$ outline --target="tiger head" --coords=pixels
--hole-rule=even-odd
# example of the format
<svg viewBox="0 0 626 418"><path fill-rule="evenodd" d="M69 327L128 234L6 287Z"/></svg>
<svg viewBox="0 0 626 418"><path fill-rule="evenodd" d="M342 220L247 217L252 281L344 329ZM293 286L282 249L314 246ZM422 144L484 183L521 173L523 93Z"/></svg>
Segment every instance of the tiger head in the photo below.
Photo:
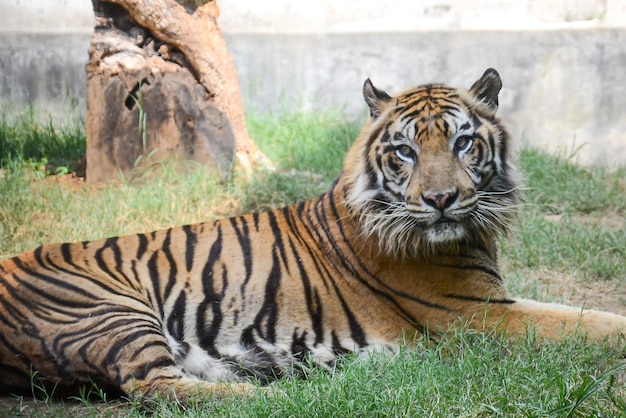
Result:
<svg viewBox="0 0 626 418"><path fill-rule="evenodd" d="M496 116L501 80L495 69L488 69L468 91L441 85L423 85L393 97L375 87L369 79L364 82L363 92L371 117L347 156L343 174L346 181L346 203L351 213L357 217L361 233L368 239L376 239L382 250L395 257L411 257L453 250L463 243L491 248L498 233L506 233L515 216L520 201L519 176L510 159L510 135Z"/></svg>

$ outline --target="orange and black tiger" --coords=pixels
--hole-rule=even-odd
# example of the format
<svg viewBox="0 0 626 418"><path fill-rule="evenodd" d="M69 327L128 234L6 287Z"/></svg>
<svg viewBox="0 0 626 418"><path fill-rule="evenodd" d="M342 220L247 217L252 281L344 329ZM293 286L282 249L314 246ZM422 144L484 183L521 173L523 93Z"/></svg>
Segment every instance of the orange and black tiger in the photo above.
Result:
<svg viewBox="0 0 626 418"><path fill-rule="evenodd" d="M505 289L498 265L496 239L509 228L520 202L519 176L512 161L510 135L496 116L501 81L497 72L490 68L468 91L441 85L423 85L392 97L366 81L362 90L371 116L347 156L342 171L328 192L312 200L267 212L148 233L89 242L46 245L0 263L0 388L5 392L29 390L33 374L59 389L94 384L133 396L159 395L179 399L205 394L219 396L251 389L248 379L266 381L297 369L304 361L328 367L343 353L393 349L427 330L434 335L461 321L478 330L494 330L521 337L532 326L539 337L557 340L581 328L591 340L614 339L626 328L625 316L513 298Z"/></svg>

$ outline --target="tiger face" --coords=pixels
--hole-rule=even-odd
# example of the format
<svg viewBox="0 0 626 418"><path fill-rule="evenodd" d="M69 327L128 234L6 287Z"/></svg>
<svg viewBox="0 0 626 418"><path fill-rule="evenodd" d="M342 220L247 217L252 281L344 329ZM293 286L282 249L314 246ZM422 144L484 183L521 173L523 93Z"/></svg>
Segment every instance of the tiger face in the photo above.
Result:
<svg viewBox="0 0 626 418"><path fill-rule="evenodd" d="M377 237L381 250L395 256L405 257L456 248L460 241L487 246L497 233L506 231L514 217L519 198L517 181L518 175L509 158L509 134L495 115L498 105L498 94L502 85L498 73L490 68L468 91L440 85L425 85L407 91L395 97L375 88L369 79L364 84L363 93L370 110L371 120L364 128L353 150L346 159L346 172L350 188L346 199L353 212L359 216L362 234Z"/></svg>

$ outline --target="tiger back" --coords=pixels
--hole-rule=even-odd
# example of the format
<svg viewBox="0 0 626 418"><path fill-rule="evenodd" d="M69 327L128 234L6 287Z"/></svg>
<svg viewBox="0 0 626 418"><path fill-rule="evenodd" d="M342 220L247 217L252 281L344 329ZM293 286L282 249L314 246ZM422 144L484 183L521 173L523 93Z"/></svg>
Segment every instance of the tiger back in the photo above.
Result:
<svg viewBox="0 0 626 418"><path fill-rule="evenodd" d="M0 391L29 393L34 375L41 384L69 390L94 383L100 387L139 397L162 396L185 400L191 396L222 396L253 391L256 385L297 371L309 361L328 368L344 353L394 349L427 331L433 336L462 321L479 330L506 332L509 336L524 336L530 324L541 337L557 340L582 327L591 340L616 339L626 328L626 318L613 314L513 298L507 291L497 263L497 237L506 233L520 204L519 176L512 162L510 136L496 115L501 82L497 71L490 69L468 90L428 84L391 96L366 81L362 90L371 115L348 154L340 175L328 192L314 199L271 211L141 234L80 243L49 244L0 263Z"/></svg>

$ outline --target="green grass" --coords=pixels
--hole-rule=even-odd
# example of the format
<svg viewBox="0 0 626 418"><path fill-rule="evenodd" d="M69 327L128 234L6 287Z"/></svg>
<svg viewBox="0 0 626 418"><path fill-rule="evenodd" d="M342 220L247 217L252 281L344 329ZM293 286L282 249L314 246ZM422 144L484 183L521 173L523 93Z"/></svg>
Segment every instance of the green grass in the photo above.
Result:
<svg viewBox="0 0 626 418"><path fill-rule="evenodd" d="M595 345L582 345L574 341L557 345L516 344L492 337L460 332L451 335L437 346L422 341L415 347L404 349L392 356L376 354L366 361L352 357L345 359L340 368L331 373L314 370L306 381L288 381L280 384L281 394L271 397L261 396L250 401L226 400L191 405L186 412L189 416L210 417L305 417L440 417L509 416L562 417L572 412L577 416L607 416L618 413L623 405L612 401L610 397L618 397L618 390L610 379L623 369L612 369L607 359L614 355L605 348ZM170 405L160 403L155 412L160 416L170 410ZM598 365L609 372L600 372Z"/></svg>
<svg viewBox="0 0 626 418"><path fill-rule="evenodd" d="M529 204L538 206L547 213L560 214L564 213L573 214L586 214L601 213L610 208L622 214L626 213L626 167L612 173L601 169L591 170L579 167L562 158L550 156L535 149L528 149L521 153L521 163L530 189L526 196Z"/></svg>
<svg viewBox="0 0 626 418"><path fill-rule="evenodd" d="M272 161L276 162L281 169L313 172L321 175L326 179L334 179L338 174L343 162L346 152L360 131L360 124L346 121L339 113L328 113L323 114L307 113L261 116L249 118L249 128L257 143Z"/></svg>
<svg viewBox="0 0 626 418"><path fill-rule="evenodd" d="M423 341L394 355L376 355L367 360L349 357L333 372L312 369L308 380L281 380L270 388L276 392L272 397L260 395L250 399L205 400L182 407L172 403L157 402L148 408L122 401L105 403L78 399L63 401L48 399L14 401L0 398L0 414L31 416L197 416L201 417L398 416L513 417L626 416L625 372L620 353L603 345L574 340L559 343L515 342L462 330L447 335L438 345ZM183 176L167 163L153 181L135 185L119 182L100 187L85 186L70 176L50 176L45 163L67 168L84 153L84 126L81 122L59 129L50 124L36 125L32 113L18 118L1 117L0 131L0 260L47 242L76 241L130 233L207 220L283 205L311 197L325 191L339 172L345 152L360 129L357 123L345 120L335 113L249 117L250 134L277 166L276 172L258 172L251 181L235 176L227 184L221 183L200 167ZM519 161L527 179L526 201L517 230L501 244L503 267L514 294L546 300L571 300L583 293L601 308L626 312L624 301L610 296L619 295L626 281L626 172L582 168L536 150L523 150Z"/></svg>
<svg viewBox="0 0 626 418"><path fill-rule="evenodd" d="M62 174L67 172L72 164L85 154L85 129L83 120L67 122L60 126L55 125L50 119L44 124L38 123L33 108L29 109L19 114L13 114L5 110L0 113L0 169L17 162L24 162L44 166L48 170Z"/></svg>
<svg viewBox="0 0 626 418"><path fill-rule="evenodd" d="M626 280L626 169L610 171L599 168L591 169L578 167L563 159L530 149L522 152L520 162L527 179L526 205L520 216L519 226L514 236L503 244L505 258L511 270L547 268L594 281L601 280Z"/></svg>
<svg viewBox="0 0 626 418"><path fill-rule="evenodd" d="M461 330L447 336L438 344L422 341L393 355L375 353L367 361L351 356L344 359L338 368L330 372L312 369L306 380L284 380L270 386L268 394L262 393L248 399L194 400L188 405L182 406L170 402L156 401L146 406L121 400L115 400L106 404L78 397L62 402L48 398L27 404L24 410L28 416L49 417L62 415L75 416L77 411L86 416L231 417L469 417L483 416L504 417L599 417L624 416L626 404L622 379L626 366L616 361L620 354L600 344L587 344L580 340L572 339L559 344L512 341Z"/></svg>

